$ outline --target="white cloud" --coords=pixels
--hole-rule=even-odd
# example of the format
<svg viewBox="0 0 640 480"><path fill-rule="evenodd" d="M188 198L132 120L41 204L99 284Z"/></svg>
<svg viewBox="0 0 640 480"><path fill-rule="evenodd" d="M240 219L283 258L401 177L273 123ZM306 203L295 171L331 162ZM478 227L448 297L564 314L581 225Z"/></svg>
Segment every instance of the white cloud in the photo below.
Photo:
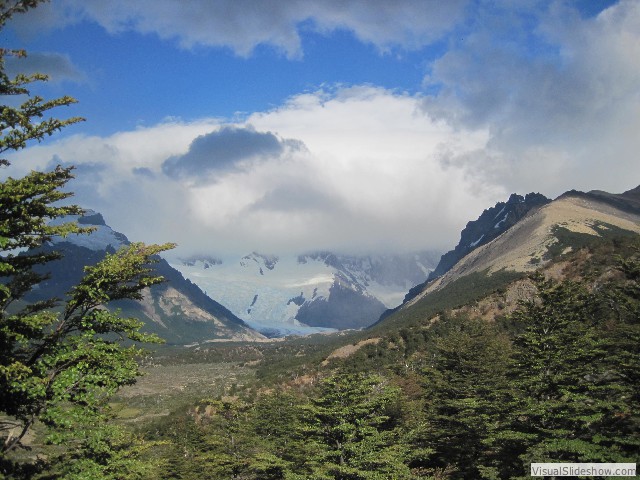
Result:
<svg viewBox="0 0 640 480"><path fill-rule="evenodd" d="M375 45L383 51L396 46L415 48L435 41L462 19L466 0L450 0L443 2L436 0L402 0L391 2L384 0L323 0L319 1L289 0L258 1L252 0L193 0L187 3L177 0L55 0L49 5L43 5L21 18L15 20L19 31L26 32L72 24L87 19L97 22L112 33L130 30L145 34L155 34L164 39L176 39L183 48L198 46L229 47L241 56L247 56L260 44L271 45L291 58L302 57L301 29L329 32L338 29L350 30L361 40Z"/></svg>
<svg viewBox="0 0 640 480"><path fill-rule="evenodd" d="M240 253L256 250L280 253L324 249L357 250L445 248L454 244L463 225L495 201L504 199L508 192L466 168L441 162L442 151L458 156L484 147L486 132L455 131L443 122L434 122L419 112L420 99L369 86L297 96L278 109L252 115L238 128L251 124L255 133L273 132L276 137L301 141L307 149L284 149L276 157L271 150L248 168L217 171L215 178L194 183L191 178L173 179L161 172L165 159L185 154L194 138L222 130L217 121L202 121L191 124L169 123L103 138L74 136L46 146L34 147L13 157L14 164L27 168L40 167L59 161L79 165L78 178L70 187L76 191L79 204L103 212L108 223L133 239L148 241L178 241L183 252Z"/></svg>
<svg viewBox="0 0 640 480"><path fill-rule="evenodd" d="M640 142L637 132L640 127L640 18L640 2L624 0L593 17L583 17L564 3L552 3L547 10L528 10L524 13L512 10L477 8L467 35L434 64L426 82L441 88L437 94L425 99L423 112L461 128L484 128L490 132L488 148L474 155L456 159L457 164L493 172L493 181L515 191L545 190L546 194L557 195L570 188L619 191L636 186L640 178L640 164L637 160Z"/></svg>
<svg viewBox="0 0 640 480"><path fill-rule="evenodd" d="M624 0L592 17L580 15L566 2L498 2L474 2L464 11L462 2L382 2L375 8L363 1L190 2L188 10L178 0L135 1L56 0L56 15L41 18L64 23L90 17L111 31L133 30L178 40L185 48L197 45L226 46L246 56L259 44L270 44L291 57L301 56L301 31L346 29L383 50L399 46L410 48L432 42L456 27L456 35L447 38L448 51L432 64L424 83L431 95L420 97L367 86L299 94L272 111L254 113L231 127L255 129L257 137L296 140L306 149L278 148L263 156L258 147L244 168L215 168L215 178L169 178L161 168L171 158L189 159L189 147L198 136L219 140L222 125L218 119L187 123L169 121L161 125L106 137L73 137L17 155L16 168L26 170L50 164L52 157L81 166L75 188L83 205L102 211L110 223L133 238L149 241L177 240L187 251L296 251L323 248L355 249L452 247L465 223L508 194L536 191L552 196L569 189L621 191L638 185L640 177L640 63L640 2ZM237 165L235 156L224 165Z"/></svg>

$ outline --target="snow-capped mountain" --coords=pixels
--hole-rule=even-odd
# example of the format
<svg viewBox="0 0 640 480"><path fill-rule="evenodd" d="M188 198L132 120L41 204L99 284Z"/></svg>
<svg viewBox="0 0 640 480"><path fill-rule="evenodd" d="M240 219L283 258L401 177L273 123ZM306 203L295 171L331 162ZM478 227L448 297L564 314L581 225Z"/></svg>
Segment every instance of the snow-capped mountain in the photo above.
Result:
<svg viewBox="0 0 640 480"><path fill-rule="evenodd" d="M162 258L154 267L157 273L165 278L166 282L142 291L144 298L140 301L126 300L115 302L113 307L122 309L123 315L136 317L145 322L145 330L158 334L169 343L183 344L216 340L242 340L255 341L264 340L264 336L253 330L227 309L207 296L194 284L187 280ZM38 269L43 273L51 273L50 278L43 281L27 296L27 300L34 301L54 297L62 298L82 278L84 266L95 264L106 255L129 243L127 236L115 231L106 224L101 214L88 210L83 217L61 218L59 222L74 220L83 225L96 228L90 235L70 235L64 238L56 237L40 248L49 251L54 250L63 254L62 259L50 262Z"/></svg>
<svg viewBox="0 0 640 480"><path fill-rule="evenodd" d="M255 252L240 258L223 259L206 256L171 261L171 265L252 327L268 335L279 335L333 329L362 328L375 322L383 311L400 303L409 287L425 280L437 261L438 253L428 252L400 255L351 256L322 252L282 257L260 254Z"/></svg>

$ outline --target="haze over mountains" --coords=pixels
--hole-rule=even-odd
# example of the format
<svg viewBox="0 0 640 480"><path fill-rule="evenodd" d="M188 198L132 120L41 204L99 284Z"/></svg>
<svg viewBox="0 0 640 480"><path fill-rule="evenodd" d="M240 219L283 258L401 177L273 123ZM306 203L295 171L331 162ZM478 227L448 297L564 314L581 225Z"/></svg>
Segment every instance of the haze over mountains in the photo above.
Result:
<svg viewBox="0 0 640 480"><path fill-rule="evenodd" d="M145 290L144 301L125 300L116 302L111 306L122 309L123 315L132 316L145 322L145 331L157 333L169 343L186 344L203 341L227 340L246 341L257 341L264 340L263 336L248 326L227 309L204 294L196 285L185 279L162 258L153 268L168 281ZM126 236L111 229L105 222L100 213L87 211L85 216L77 219L80 224L97 229L90 235L74 235L64 238L56 238L44 245L41 249L49 251L54 250L63 254L62 259L53 261L38 270L42 273L51 272L50 278L44 281L25 298L30 302L52 297L63 298L73 285L77 284L83 273L84 266L95 264L109 253L130 242Z"/></svg>
<svg viewBox="0 0 640 480"><path fill-rule="evenodd" d="M457 280L473 273L490 276L497 272L530 272L544 264L559 247L566 254L572 246L562 246L562 232L570 232L595 236L614 230L640 233L640 187L621 194L570 191L552 201L540 194L516 195L485 210L478 219L469 222L462 232L458 246L440 257L436 252L425 251L408 254L346 255L324 252L285 256L266 255L254 252L240 258L218 259L214 255L194 257L180 261L160 259L157 269L168 281L147 291L142 302L127 301L116 304L126 314L145 320L148 330L159 334L171 343L185 344L224 340L243 341L263 341L267 338L368 327L383 318L410 307ZM126 236L111 229L99 213L89 212L78 222L97 228L91 235L56 239L42 248L62 251L64 258L47 266L53 270L51 278L42 283L28 298L33 301L52 295L60 297L80 278L83 266L97 262L106 254L129 242Z"/></svg>

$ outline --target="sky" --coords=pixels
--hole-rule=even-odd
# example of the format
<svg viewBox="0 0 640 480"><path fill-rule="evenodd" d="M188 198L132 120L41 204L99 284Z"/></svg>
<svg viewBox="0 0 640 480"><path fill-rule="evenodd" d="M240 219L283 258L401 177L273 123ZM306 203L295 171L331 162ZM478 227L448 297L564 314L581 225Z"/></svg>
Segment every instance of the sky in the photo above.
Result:
<svg viewBox="0 0 640 480"><path fill-rule="evenodd" d="M80 115L87 120L12 155L12 166L0 173L16 177L31 170L74 164L76 177L69 186L81 206L101 212L110 226L138 242L178 242L177 255L236 255L255 251L280 254L327 250L349 253L394 252L454 248L466 223L512 193L539 192L553 198L570 189L622 192L640 185L640 2L636 0L605 1L501 0L396 0L53 0L13 19L0 33L2 46L27 49L28 58L7 60L8 72L46 72L49 82L32 86L32 93L48 98L71 94L79 103L51 112L57 117Z"/></svg>

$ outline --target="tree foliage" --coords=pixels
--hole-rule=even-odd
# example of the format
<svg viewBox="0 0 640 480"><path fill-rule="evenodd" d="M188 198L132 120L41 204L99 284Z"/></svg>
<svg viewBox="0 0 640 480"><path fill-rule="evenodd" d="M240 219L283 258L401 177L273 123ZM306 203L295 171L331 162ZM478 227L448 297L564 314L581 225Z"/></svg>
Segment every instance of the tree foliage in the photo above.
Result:
<svg viewBox="0 0 640 480"><path fill-rule="evenodd" d="M358 479L409 478L409 471L404 461L405 451L397 427L398 418L394 418L394 408L399 400L399 390L387 383L380 376L363 374L337 373L323 380L320 386L317 397L312 398L303 427L310 451L305 465L307 478L328 479Z"/></svg>
<svg viewBox="0 0 640 480"><path fill-rule="evenodd" d="M486 440L495 430L496 424L502 415L511 393L507 378L507 369L511 346L508 337L493 325L481 320L458 317L444 319L446 324L435 341L429 360L429 365L422 371L425 393L425 423L422 429L414 432L414 445L418 447L412 463L428 474L443 471L454 472L462 478L480 478L482 463L480 459L491 457L492 453L491 445L487 445Z"/></svg>
<svg viewBox="0 0 640 480"><path fill-rule="evenodd" d="M121 387L133 383L139 373L139 344L158 340L140 332L141 323L105 308L112 300L141 298L142 290L163 280L150 269L155 256L173 245L132 244L90 267L65 299L51 298L27 305L23 297L47 276L34 271L59 257L38 248L56 236L91 234L69 218L84 213L65 189L74 172L70 166L13 178L7 155L81 120L49 118L49 110L76 102L67 96L49 101L30 93L31 84L47 80L40 74L9 77L3 65L7 56L24 57L26 52L0 48L0 156L0 356L0 473L15 478L124 479L169 478L301 479L528 478L530 462L639 462L640 438L640 257L637 246L618 259L616 269L598 277L559 282L537 275L531 278L537 294L500 324L445 312L471 299L479 299L515 277L511 274L467 276L398 323L375 332L384 338L359 350L350 360L330 362L333 371L307 390L280 392L272 385L257 394L209 399L156 423L154 432L142 430L138 436L111 421L108 399ZM292 378L290 365L300 365L296 347L291 344L274 349L281 358L269 357L260 377L263 382L284 382ZM15 455L20 448L28 449L27 435L36 424L46 427L47 456L37 459ZM41 0L0 1L0 28L13 16L36 6ZM314 367L305 364L305 373L317 374Z"/></svg>
<svg viewBox="0 0 640 480"><path fill-rule="evenodd" d="M22 297L47 277L34 271L34 267L46 265L59 256L55 253L43 253L37 248L54 237L90 233L91 229L80 227L72 218L84 212L79 206L67 203L71 194L63 189L73 177L73 167L58 166L49 172L34 171L20 178L11 177L12 162L3 157L0 161L4 178L0 183L0 415L0 469L5 473L27 471L9 455L19 448L25 448L24 439L37 421L48 427L47 442L61 446L51 458L47 467L68 478L124 478L122 472L114 473L115 465L135 456L118 428L107 425L108 413L107 400L119 387L133 383L140 373L136 359L140 355L139 342L157 342L158 338L140 333L141 321L122 317L104 307L111 301L126 298L140 299L142 289L163 281L149 267L157 254L174 246L135 243L105 258L97 265L86 267L83 280L69 292L66 299L51 298L34 304L26 304ZM48 79L43 75L19 75L10 79L5 69L5 57L10 56L24 57L26 53L19 50L0 49L0 94L4 104L0 108L0 154L23 149L32 141L38 142L57 131L82 119L76 117L62 120L48 116L51 109L70 105L76 101L67 96L52 100L30 95L30 84ZM13 14L25 12L41 2L37 0L0 2L0 28ZM76 460L71 469L68 458ZM55 458L60 460L54 468Z"/></svg>
<svg viewBox="0 0 640 480"><path fill-rule="evenodd" d="M512 451L516 445L520 452L519 457L524 466L521 472L524 476L528 464L533 461L610 462L630 460L630 455L638 445L638 432L632 433L624 424L630 421L637 422L637 400L633 400L633 390L638 390L620 370L627 363L621 360L626 357L639 368L637 345L619 343L620 330L629 331L630 324L611 317L610 312L605 306L610 295L609 291L592 292L571 281L557 283L537 275L534 280L539 295L536 301L526 302L515 315L526 329L516 340L517 349L512 368L512 381L519 394L514 404L514 410L505 426L503 436L510 441Z"/></svg>
<svg viewBox="0 0 640 480"><path fill-rule="evenodd" d="M359 368L354 367L352 359L329 364L330 372L316 372L313 382L297 389L292 383L279 392L282 376L272 377L257 396L236 388L233 396L206 401L187 416L166 418L164 427L153 426L154 440L170 438L174 448L168 452L172 478L197 479L205 475L212 478L263 479L384 479L391 478L468 479L530 478L530 462L637 462L640 449L639 397L640 341L640 255L632 250L614 263L610 254L605 267L577 281L554 281L539 275L530 278L536 292L530 301L522 302L506 322L490 322L459 313L442 312L437 320L421 327L408 326L359 351Z"/></svg>

